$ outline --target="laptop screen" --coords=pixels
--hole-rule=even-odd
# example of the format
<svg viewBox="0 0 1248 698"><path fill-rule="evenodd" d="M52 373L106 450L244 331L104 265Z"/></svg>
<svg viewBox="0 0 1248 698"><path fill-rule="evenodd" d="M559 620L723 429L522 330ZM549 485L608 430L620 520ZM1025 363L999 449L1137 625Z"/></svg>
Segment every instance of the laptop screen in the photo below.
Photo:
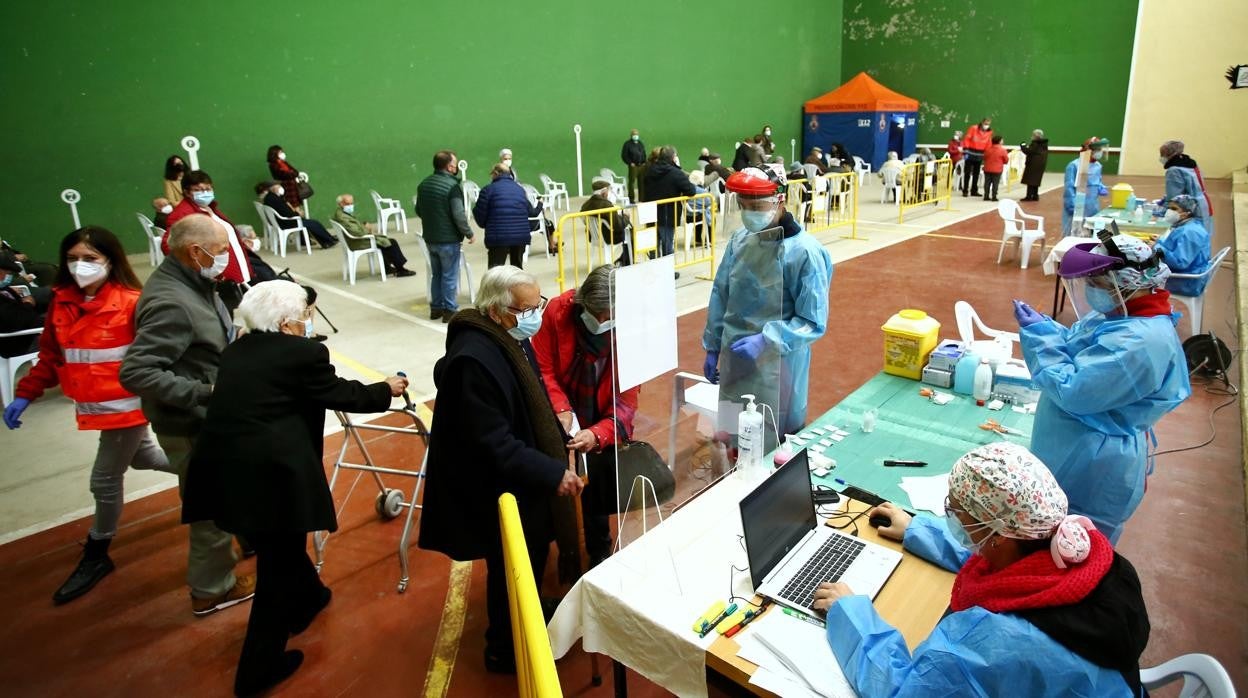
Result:
<svg viewBox="0 0 1248 698"><path fill-rule="evenodd" d="M818 524L813 500L807 452L803 449L796 454L783 466L769 477L739 503L745 542L753 587L758 589L772 569Z"/></svg>

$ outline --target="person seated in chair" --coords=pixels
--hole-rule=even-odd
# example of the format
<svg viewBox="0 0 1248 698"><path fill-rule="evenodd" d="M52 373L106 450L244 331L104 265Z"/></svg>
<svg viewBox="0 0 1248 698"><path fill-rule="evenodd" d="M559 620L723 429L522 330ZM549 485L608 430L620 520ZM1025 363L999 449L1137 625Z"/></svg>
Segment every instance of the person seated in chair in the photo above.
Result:
<svg viewBox="0 0 1248 698"><path fill-rule="evenodd" d="M694 224L695 244L699 248L704 246L706 226L711 214L711 199L707 197L691 198L685 205L686 215L686 221ZM695 189L695 195L708 193L703 172L695 170L689 174L689 178Z"/></svg>
<svg viewBox="0 0 1248 698"><path fill-rule="evenodd" d="M168 215L172 213L173 209L173 205L170 200L164 197L158 197L152 200L152 206L154 213L151 219L154 225L166 231L168 230Z"/></svg>
<svg viewBox="0 0 1248 698"><path fill-rule="evenodd" d="M597 216L600 233L609 244L622 244L623 248L620 256L615 263L620 266L626 266L632 264L632 224L627 214L619 210ZM581 207L580 212L596 211L616 208L618 204L611 189L612 185L608 180L597 178L591 182L592 194Z"/></svg>
<svg viewBox="0 0 1248 698"><path fill-rule="evenodd" d="M262 197L262 203L272 209L280 216L286 218L303 217L300 213L291 208L285 196L285 186L279 181L265 181L257 184L255 188L256 194ZM304 225L309 234L318 242L322 249L328 249L337 244L337 240L330 234L322 223L310 218L304 218ZM277 222L280 228L289 229L296 226L296 221L279 218Z"/></svg>
<svg viewBox="0 0 1248 698"><path fill-rule="evenodd" d="M252 269L252 285L263 282L274 280L278 278L278 273L258 254L264 245L257 236L254 229L248 225L238 225L236 229L244 254Z"/></svg>
<svg viewBox="0 0 1248 698"><path fill-rule="evenodd" d="M721 156L717 153L712 152L708 156L708 162L703 170L708 182L712 181L709 175L716 174L721 180L726 181L733 171L722 164Z"/></svg>
<svg viewBox="0 0 1248 698"><path fill-rule="evenodd" d="M823 152L819 146L814 146L804 161L804 164L810 164L816 167L818 174L825 174L828 170L824 163Z"/></svg>
<svg viewBox="0 0 1248 698"><path fill-rule="evenodd" d="M377 232L374 224L362 222L354 216L354 196L345 192L336 198L337 207L331 218L340 225L352 236L359 238L373 236L381 253L387 272L399 277L415 276L415 272L405 267L407 259L401 250L399 242L382 233ZM354 250L367 249L368 241L349 238L346 241L349 249Z"/></svg>
<svg viewBox="0 0 1248 698"><path fill-rule="evenodd" d="M44 321L43 314L36 308L36 301L22 275L22 269L15 259L0 255L0 333L8 333L41 327ZM39 335L29 335L0 339L0 355L7 358L35 352L38 348Z"/></svg>
<svg viewBox="0 0 1248 698"><path fill-rule="evenodd" d="M1163 219L1173 227L1156 241L1154 249L1160 253L1172 273L1191 274L1201 274L1209 266L1211 259L1211 232L1205 228L1200 217L1200 201L1193 196L1182 194L1172 198L1167 205ZM1202 295L1209 280L1209 276L1194 279L1172 278L1168 280L1165 287L1170 293L1194 297Z"/></svg>
<svg viewBox="0 0 1248 698"><path fill-rule="evenodd" d="M19 270L16 278L12 281L12 285L26 285L35 299L37 310L41 313L46 313L53 295L52 288L58 275L59 267L54 264L34 261L11 244L8 240L0 239L0 260L7 259L16 265Z"/></svg>

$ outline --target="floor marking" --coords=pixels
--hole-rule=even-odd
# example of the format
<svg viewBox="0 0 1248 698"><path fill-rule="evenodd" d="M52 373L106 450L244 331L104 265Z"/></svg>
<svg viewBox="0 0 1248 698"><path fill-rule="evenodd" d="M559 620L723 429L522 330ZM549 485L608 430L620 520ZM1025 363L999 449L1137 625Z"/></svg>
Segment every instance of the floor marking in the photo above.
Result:
<svg viewBox="0 0 1248 698"><path fill-rule="evenodd" d="M473 562L452 562L443 613L436 634L433 650L422 693L425 698L444 698L448 692L462 636L467 607L467 596L471 583Z"/></svg>
<svg viewBox="0 0 1248 698"><path fill-rule="evenodd" d="M426 320L390 307L359 295L351 293L330 285L323 285L310 278L290 271L292 277L307 285L317 284L318 293L331 293L366 306L424 328L446 334L446 325L438 321Z"/></svg>

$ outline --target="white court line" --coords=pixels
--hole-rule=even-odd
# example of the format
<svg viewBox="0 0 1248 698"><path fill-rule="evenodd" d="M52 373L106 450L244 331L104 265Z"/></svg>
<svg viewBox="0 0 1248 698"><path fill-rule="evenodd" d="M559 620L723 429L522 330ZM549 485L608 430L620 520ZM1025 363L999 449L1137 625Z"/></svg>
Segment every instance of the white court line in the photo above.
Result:
<svg viewBox="0 0 1248 698"><path fill-rule="evenodd" d="M362 296L345 291L331 285L325 285L318 281L294 272L290 272L292 277L307 285L317 284L318 292L328 292L361 304L379 311L393 316L413 324L445 334L447 330L444 322L426 320L418 317L395 309Z"/></svg>

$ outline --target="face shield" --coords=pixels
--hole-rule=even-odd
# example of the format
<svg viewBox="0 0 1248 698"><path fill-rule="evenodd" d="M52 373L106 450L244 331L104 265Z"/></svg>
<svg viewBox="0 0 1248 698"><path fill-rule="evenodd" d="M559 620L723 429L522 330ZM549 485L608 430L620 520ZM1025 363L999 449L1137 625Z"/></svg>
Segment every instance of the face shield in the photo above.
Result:
<svg viewBox="0 0 1248 698"><path fill-rule="evenodd" d="M1068 250L1062 258L1059 272L1075 312L1081 318L1096 313L1108 316L1125 314L1125 294L1118 284L1114 269L1123 266L1123 260L1093 251L1099 247L1099 243L1090 242L1078 244Z"/></svg>
<svg viewBox="0 0 1248 698"><path fill-rule="evenodd" d="M783 199L781 195L775 195L759 197L739 195L738 200L741 211L742 222L745 228L752 232L758 232L774 226L777 217L782 207Z"/></svg>

